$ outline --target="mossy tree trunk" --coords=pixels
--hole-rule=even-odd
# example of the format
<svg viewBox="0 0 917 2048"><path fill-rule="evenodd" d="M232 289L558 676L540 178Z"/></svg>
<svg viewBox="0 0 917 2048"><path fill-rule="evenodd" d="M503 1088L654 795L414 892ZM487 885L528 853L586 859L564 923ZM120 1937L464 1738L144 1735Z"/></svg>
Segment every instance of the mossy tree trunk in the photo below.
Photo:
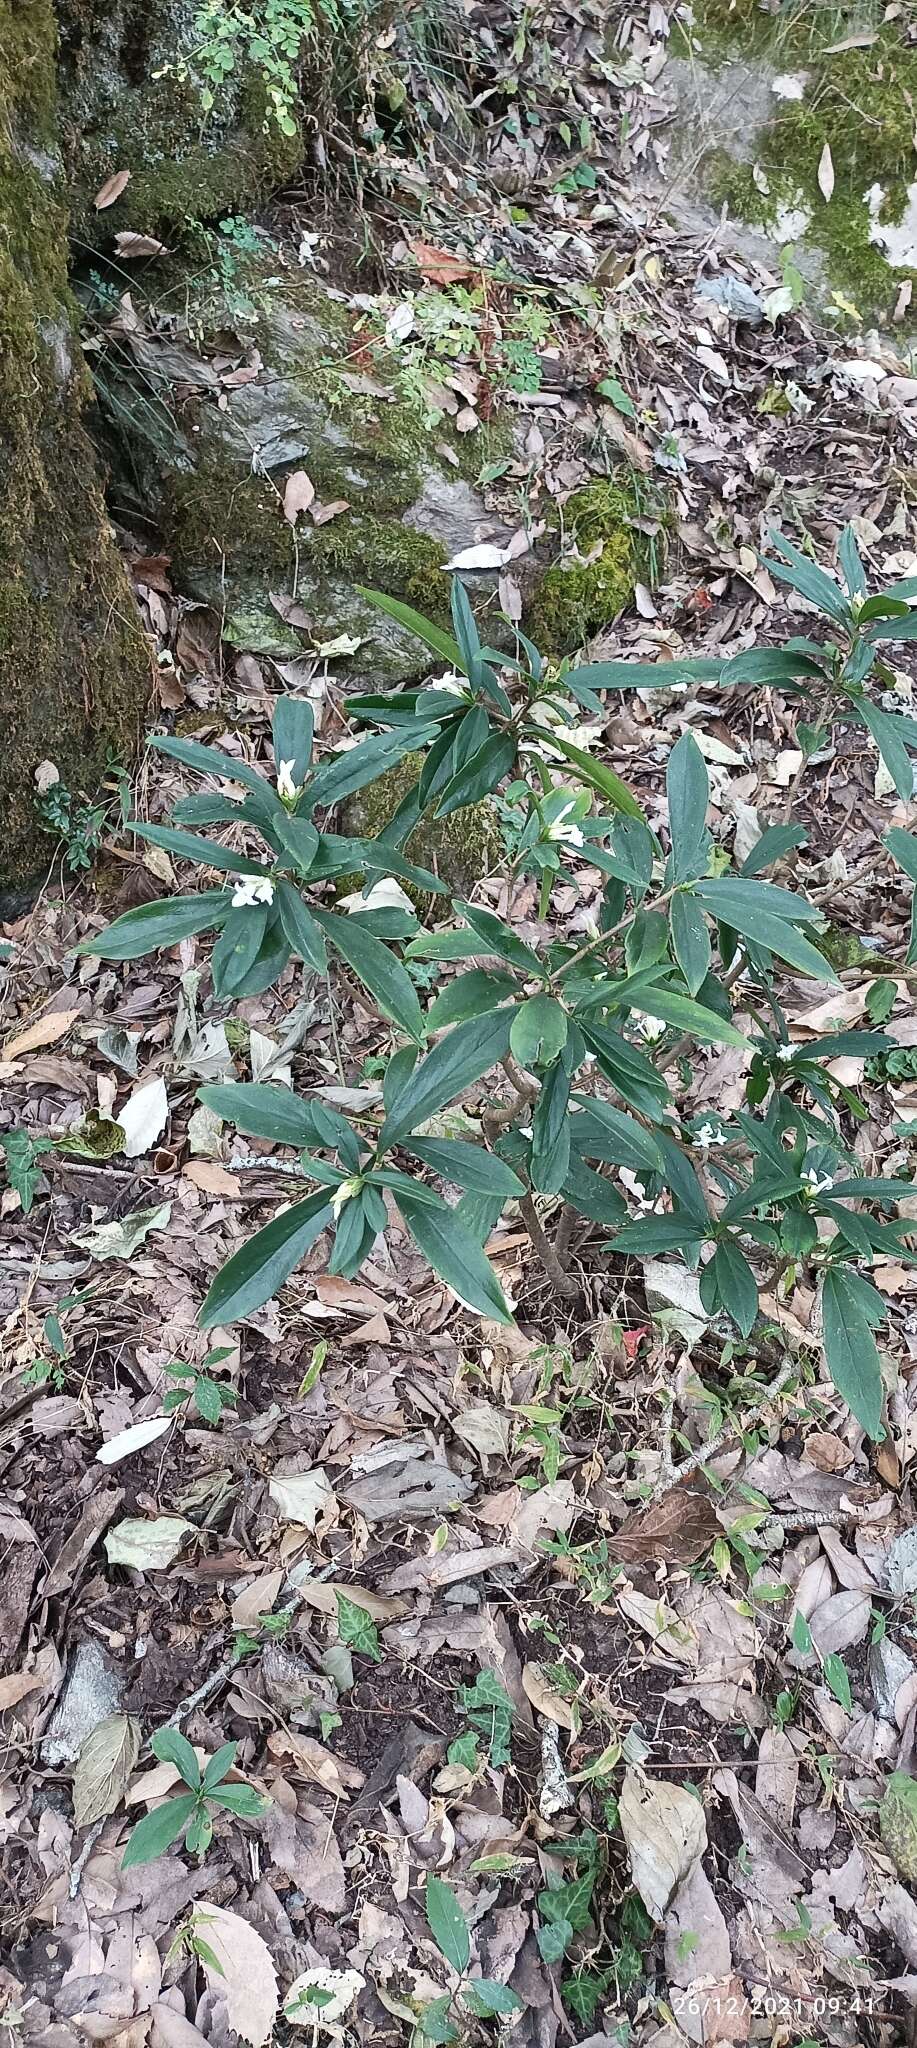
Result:
<svg viewBox="0 0 917 2048"><path fill-rule="evenodd" d="M58 146L56 87L57 32L52 0L0 0L0 687L5 743L0 753L0 891L8 892L33 879L47 859L49 842L39 829L34 802L36 768L50 758L70 789L94 791L109 752L128 758L136 743L150 686L150 659L108 525L95 454L83 420L89 389L67 277L68 219Z"/></svg>

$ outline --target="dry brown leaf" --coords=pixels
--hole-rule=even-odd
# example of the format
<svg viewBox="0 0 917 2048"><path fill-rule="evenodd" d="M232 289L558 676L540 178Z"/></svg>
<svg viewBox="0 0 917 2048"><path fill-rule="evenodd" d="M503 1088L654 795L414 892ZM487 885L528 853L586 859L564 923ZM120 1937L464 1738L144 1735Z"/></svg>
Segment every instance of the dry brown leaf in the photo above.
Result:
<svg viewBox="0 0 917 2048"><path fill-rule="evenodd" d="M817 172L817 178L818 184L826 203L830 201L833 193L835 182L835 175L832 155L829 143L826 141L819 162Z"/></svg>
<svg viewBox="0 0 917 2048"><path fill-rule="evenodd" d="M38 1018L29 1026L6 1041L2 1048L3 1059L17 1059L30 1052L56 1043L66 1036L80 1015L78 1008L60 1011L48 1011Z"/></svg>
<svg viewBox="0 0 917 2048"><path fill-rule="evenodd" d="M608 1542L609 1553L623 1562L671 1562L687 1565L694 1563L722 1532L710 1493L700 1485L675 1486L650 1506L629 1516Z"/></svg>
<svg viewBox="0 0 917 2048"><path fill-rule="evenodd" d="M237 1198L241 1192L241 1183L238 1177L216 1162L200 1159L190 1161L183 1167L183 1176L203 1192L210 1195Z"/></svg>
<svg viewBox="0 0 917 2048"><path fill-rule="evenodd" d="M258 2048L271 2037L278 2006L277 1978L270 1952L261 1936L239 1915L213 1903L199 1900L194 1909L191 1927L200 1936L205 1952L199 1957L211 1990L226 2002L229 2025L242 2040ZM205 1958L209 1949L219 1967L215 1968Z"/></svg>
<svg viewBox="0 0 917 2048"><path fill-rule="evenodd" d="M349 501L341 499L335 499L324 503L317 500L311 505L310 516L314 525L319 526L329 522L349 509Z"/></svg>
<svg viewBox="0 0 917 2048"><path fill-rule="evenodd" d="M286 481L283 498L284 515L290 526L295 526L298 517L308 511L315 497L315 487L307 473L302 469L291 472Z"/></svg>
<svg viewBox="0 0 917 2048"><path fill-rule="evenodd" d="M852 1462L853 1453L849 1445L833 1433L813 1431L805 1439L804 1456L818 1470L824 1473L836 1473L845 1471Z"/></svg>
<svg viewBox="0 0 917 2048"><path fill-rule="evenodd" d="M525 1664L522 1669L522 1681L527 1697L537 1712L560 1727L575 1733L577 1724L572 1701L566 1698L550 1683L541 1664L535 1660Z"/></svg>
<svg viewBox="0 0 917 2048"><path fill-rule="evenodd" d="M639 1777L633 1770L627 1770L620 1798L619 1815L634 1884L653 1920L663 1919L676 1889L687 1876L707 1848L707 1830L704 1809L699 1799L676 1783Z"/></svg>
<svg viewBox="0 0 917 2048"><path fill-rule="evenodd" d="M139 1754L141 1731L139 1722L129 1715L115 1714L100 1721L82 1744L74 1772L72 1792L75 1822L78 1828L86 1827L114 1812L122 1799Z"/></svg>
<svg viewBox="0 0 917 2048"><path fill-rule="evenodd" d="M0 1713L14 1707L25 1697L34 1691L43 1689L46 1681L43 1676L35 1672L20 1671L0 1678Z"/></svg>
<svg viewBox="0 0 917 2048"><path fill-rule="evenodd" d="M164 255L169 253L168 247L155 237L146 234L122 230L115 235L115 249L119 258L129 260Z"/></svg>
<svg viewBox="0 0 917 2048"><path fill-rule="evenodd" d="M102 211L114 204L124 191L131 177L131 169L121 169L110 176L99 189L95 196L94 204L96 211Z"/></svg>
<svg viewBox="0 0 917 2048"><path fill-rule="evenodd" d="M408 246L418 265L425 280L436 285L447 286L467 280L475 274L474 268L467 260L442 250L421 239L408 240Z"/></svg>

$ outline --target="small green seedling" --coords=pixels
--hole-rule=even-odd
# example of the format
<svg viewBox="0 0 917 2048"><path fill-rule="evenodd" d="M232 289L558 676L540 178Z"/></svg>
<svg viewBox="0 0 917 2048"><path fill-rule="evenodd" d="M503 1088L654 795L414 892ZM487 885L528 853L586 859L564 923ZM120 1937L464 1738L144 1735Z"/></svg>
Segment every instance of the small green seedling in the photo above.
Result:
<svg viewBox="0 0 917 2048"><path fill-rule="evenodd" d="M215 1425L221 1421L224 1409L237 1406L238 1396L235 1390L211 1377L207 1369L220 1363L231 1355L233 1347L228 1346L211 1350L206 1355L200 1368L181 1359L173 1360L165 1368L166 1376L179 1383L166 1392L162 1402L163 1414L181 1410L187 1415L193 1407L203 1422Z"/></svg>
<svg viewBox="0 0 917 2048"><path fill-rule="evenodd" d="M497 1980L468 1977L471 1955L470 1930L456 1893L442 1880L431 1875L426 1882L425 1903L428 1926L438 1949L460 1980L454 1992L445 1994L425 2008L418 2029L419 2039L445 2048L459 2039L459 2030L454 2018L458 2001L474 2017L483 2019L518 2014L522 2009L522 2002L509 1986Z"/></svg>
<svg viewBox="0 0 917 2048"><path fill-rule="evenodd" d="M191 1742L176 1728L166 1727L156 1731L149 1744L158 1761L174 1763L188 1791L170 1799L144 1817L132 1830L122 1861L122 1869L154 1860L183 1834L187 1852L203 1857L213 1836L212 1808L226 1810L243 1819L259 1818L269 1803L251 1785L227 1782L224 1774L233 1767L238 1746L235 1741L222 1745L210 1759L202 1775Z"/></svg>

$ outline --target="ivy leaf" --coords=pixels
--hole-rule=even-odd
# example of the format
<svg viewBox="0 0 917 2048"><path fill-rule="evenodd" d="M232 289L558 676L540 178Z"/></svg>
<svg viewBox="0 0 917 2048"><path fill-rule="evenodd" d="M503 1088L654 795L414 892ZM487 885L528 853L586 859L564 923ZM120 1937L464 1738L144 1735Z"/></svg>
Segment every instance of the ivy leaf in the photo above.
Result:
<svg viewBox="0 0 917 2048"><path fill-rule="evenodd" d="M336 1596L338 1629L340 1640L346 1647L369 1657L372 1661L382 1663L382 1657L377 1628L366 1608L337 1591Z"/></svg>

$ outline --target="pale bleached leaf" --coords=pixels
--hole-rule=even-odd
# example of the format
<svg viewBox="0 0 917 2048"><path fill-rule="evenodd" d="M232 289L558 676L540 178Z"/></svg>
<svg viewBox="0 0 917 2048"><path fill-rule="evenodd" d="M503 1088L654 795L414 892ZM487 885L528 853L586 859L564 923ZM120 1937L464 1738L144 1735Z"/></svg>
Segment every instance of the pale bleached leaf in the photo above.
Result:
<svg viewBox="0 0 917 2048"><path fill-rule="evenodd" d="M102 1445L96 1455L96 1461L104 1465L114 1465L123 1459L143 1449L166 1433L172 1425L172 1417L159 1415L128 1427Z"/></svg>
<svg viewBox="0 0 917 2048"><path fill-rule="evenodd" d="M82 1743L74 1773L72 1791L75 1823L78 1828L86 1827L114 1812L122 1800L139 1752L141 1736L140 1724L130 1715L116 1714L101 1720Z"/></svg>
<svg viewBox="0 0 917 2048"><path fill-rule="evenodd" d="M204 1900L195 1906L192 1921L193 1934L199 1936L205 1952L200 1961L211 1990L226 2003L229 2025L241 2040L259 2048L271 2037L278 2008L277 1978L270 1952L262 1937L239 1914ZM207 1960L208 1950L217 1966Z"/></svg>
<svg viewBox="0 0 917 2048"><path fill-rule="evenodd" d="M109 1563L141 1570L165 1569L175 1560L186 1536L195 1533L193 1524L178 1516L166 1516L147 1520L140 1518L125 1518L106 1535L104 1542Z"/></svg>
<svg viewBox="0 0 917 2048"><path fill-rule="evenodd" d="M619 1811L633 1882L648 1912L657 1921L663 1920L674 1893L707 1848L706 1818L700 1800L677 1783L645 1778L628 1769L621 1794Z"/></svg>
<svg viewBox="0 0 917 2048"><path fill-rule="evenodd" d="M826 141L819 161L817 173L817 179L819 187L826 202L830 201L833 193L835 182L835 174L833 160L830 145Z"/></svg>

